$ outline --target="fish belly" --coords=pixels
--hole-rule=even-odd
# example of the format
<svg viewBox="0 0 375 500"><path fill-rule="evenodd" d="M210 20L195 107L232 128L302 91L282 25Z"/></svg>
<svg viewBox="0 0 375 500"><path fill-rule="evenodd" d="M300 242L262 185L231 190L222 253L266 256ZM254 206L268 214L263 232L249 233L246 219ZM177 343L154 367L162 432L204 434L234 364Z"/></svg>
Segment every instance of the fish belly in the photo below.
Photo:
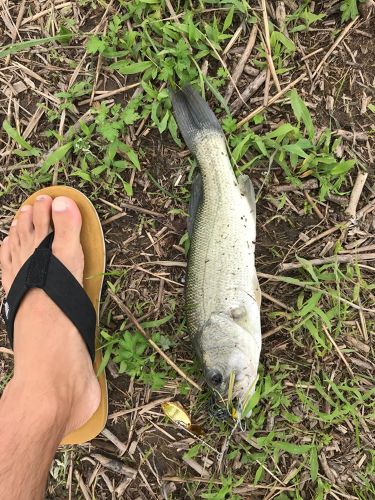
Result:
<svg viewBox="0 0 375 500"><path fill-rule="evenodd" d="M247 200L240 192L238 186L232 183L232 188L227 184L221 189L216 189L212 192L205 192L204 202L198 211L194 225L189 257L186 294L188 327L193 337L214 312L229 312L233 307L244 306L256 300L257 289L258 285L254 266L255 235L254 218L251 213Z"/></svg>

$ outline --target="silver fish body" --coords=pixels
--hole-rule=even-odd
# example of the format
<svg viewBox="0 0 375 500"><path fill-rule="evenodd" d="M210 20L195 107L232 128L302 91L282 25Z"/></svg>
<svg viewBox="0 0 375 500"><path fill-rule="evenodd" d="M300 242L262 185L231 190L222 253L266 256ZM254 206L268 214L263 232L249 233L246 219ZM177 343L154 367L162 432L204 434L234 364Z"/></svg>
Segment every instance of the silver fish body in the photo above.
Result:
<svg viewBox="0 0 375 500"><path fill-rule="evenodd" d="M260 291L255 269L255 242L256 230L254 193L250 179L245 175L235 177L227 151L224 136L216 119L206 104L191 88L185 89L184 101L179 107L174 100L175 115L186 141L196 156L200 169L202 181L202 194L192 227L187 273L186 301L188 328L203 366L207 383L225 396L232 372L235 376L234 395L240 399L249 397L255 390L261 345L260 308ZM182 113L182 105L190 106L189 117L195 121L187 134L185 121L176 112L176 106ZM193 129L198 125L198 130Z"/></svg>

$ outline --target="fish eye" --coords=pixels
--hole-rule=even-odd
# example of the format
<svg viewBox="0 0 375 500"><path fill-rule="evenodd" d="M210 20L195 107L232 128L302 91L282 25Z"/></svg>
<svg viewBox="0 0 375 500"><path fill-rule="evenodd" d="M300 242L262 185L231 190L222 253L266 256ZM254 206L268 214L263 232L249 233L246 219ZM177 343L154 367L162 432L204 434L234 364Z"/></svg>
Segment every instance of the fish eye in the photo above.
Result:
<svg viewBox="0 0 375 500"><path fill-rule="evenodd" d="M207 374L207 378L210 384L214 386L219 386L221 385L223 381L223 377L222 373L218 370L213 369L215 370L210 370Z"/></svg>

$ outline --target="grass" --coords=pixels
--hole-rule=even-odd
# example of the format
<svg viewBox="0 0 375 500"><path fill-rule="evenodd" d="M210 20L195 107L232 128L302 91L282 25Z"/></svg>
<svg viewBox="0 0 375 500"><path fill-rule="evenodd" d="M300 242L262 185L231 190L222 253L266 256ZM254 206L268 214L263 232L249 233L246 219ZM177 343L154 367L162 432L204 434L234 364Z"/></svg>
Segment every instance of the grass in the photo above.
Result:
<svg viewBox="0 0 375 500"><path fill-rule="evenodd" d="M190 377L200 381L200 371L195 362L183 312L184 264L189 243L184 222L195 161L185 153L171 109L168 88L192 83L206 96L223 125L236 174L249 173L258 190L258 241L257 268L261 275L261 287L275 302L263 299L262 312L264 339L258 386L250 404L252 417L241 424L213 405L209 391L197 393L149 348L148 344L104 293L101 336L110 382L110 413L127 411L123 416L110 418L108 428L129 446L129 454L120 458L111 443L94 442L94 450L137 468L143 473L127 485L129 498L161 491L165 498L241 499L253 497L285 499L370 498L375 494L373 347L374 316L361 308L372 309L374 301L373 268L365 263L338 264L334 258L352 247L374 243L366 218L348 229L342 207L331 200L347 204L357 172L368 164L367 150L361 142L351 142L336 133L349 94L353 109L361 108L362 87L348 88L347 68L337 53L318 82L326 85L310 94L311 82L307 79L239 129L238 122L277 90L272 85L261 88L239 112L230 114L237 90L228 104L223 98L234 67L246 44L250 28L257 22L259 31L247 70L267 71L261 8L243 0L178 2L172 12L163 0L105 2L80 0L75 13L58 9L41 18L42 36L29 37L30 24L21 29L22 39L0 50L0 61L20 62L47 81L48 95L30 91L34 101L22 101L18 116L9 99L1 103L4 116L1 139L3 176L0 181L0 195L4 211L0 229L5 233L14 210L27 194L54 181L68 183L86 192L95 203L103 220L108 250L107 288L127 303L148 334ZM344 0L334 17L304 0L295 11L287 7L284 31L270 9L270 44L276 72L283 88L307 68L301 60L301 45L307 53L332 45L346 22L358 15L358 3ZM65 485L79 499L80 489L74 479L68 482L74 466L88 484L95 462L85 448L65 449L52 464L49 493L53 497L66 498ZM165 396L180 401L203 434L191 435L164 417L159 405L143 413L138 407ZM364 114L353 112L354 128L373 136L373 106L370 102ZM87 488L96 498L111 498L107 482L98 474ZM0 352L0 388L8 381L12 362ZM303 242L337 225L343 228L307 247ZM336 106L330 116L322 105L331 84ZM298 259L302 266L289 275L280 272L280 264ZM304 195L304 181L316 180L312 205ZM333 263L313 267L308 260L321 255L332 256ZM227 57L223 52L243 21L246 25ZM241 93L254 77L244 71L237 85ZM118 488L125 478L105 468L105 473ZM372 202L371 192L366 186L359 206ZM306 60L314 71L325 52ZM366 80L369 69L362 58L358 64ZM277 192L275 185L290 184L290 191ZM323 220L317 218L315 206L323 212ZM206 470L201 477L191 465ZM345 41L350 48L356 39L348 37ZM37 52L43 47L43 67ZM356 65L348 69L358 77ZM47 62L53 70L42 70ZM25 133L31 119L33 128Z"/></svg>

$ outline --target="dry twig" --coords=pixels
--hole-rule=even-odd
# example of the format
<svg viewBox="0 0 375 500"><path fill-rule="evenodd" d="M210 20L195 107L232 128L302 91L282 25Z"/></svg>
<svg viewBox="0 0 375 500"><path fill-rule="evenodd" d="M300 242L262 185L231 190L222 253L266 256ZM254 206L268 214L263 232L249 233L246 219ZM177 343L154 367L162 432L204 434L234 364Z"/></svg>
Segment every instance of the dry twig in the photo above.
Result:
<svg viewBox="0 0 375 500"><path fill-rule="evenodd" d="M240 121L237 125L237 129L241 128L245 124L250 121L253 117L262 112L268 107L274 103L294 87L303 79L306 77L306 73L302 73L300 76L291 82L279 92L274 96L269 99L267 106L263 105L260 106Z"/></svg>
<svg viewBox="0 0 375 500"><path fill-rule="evenodd" d="M343 30L340 35L326 53L314 72L312 76L314 78L319 74L323 66L332 53L349 32L354 25L357 21L359 17L357 17L347 25Z"/></svg>
<svg viewBox="0 0 375 500"><path fill-rule="evenodd" d="M254 79L245 89L240 98L238 98L231 104L230 109L232 114L235 115L239 112L243 105L243 104L247 102L263 84L265 82L266 78L267 71L261 71Z"/></svg>
<svg viewBox="0 0 375 500"><path fill-rule="evenodd" d="M368 173L364 172L359 172L354 185L350 198L348 207L345 213L352 218L356 218L357 208L358 204L368 175Z"/></svg>
<svg viewBox="0 0 375 500"><path fill-rule="evenodd" d="M371 253L367 254L343 254L330 256L322 258L318 258L305 261L309 263L309 264L314 265L323 265L329 263L353 263L359 261L366 261L375 260L375 253ZM286 271L296 269L303 267L304 264L301 262L294 262L292 263L284 263L280 264L280 271Z"/></svg>
<svg viewBox="0 0 375 500"><path fill-rule="evenodd" d="M232 77L228 85L226 93L224 98L228 103L230 99L234 90L234 87L241 76L243 72L246 63L249 58L253 48L255 44L257 32L258 29L256 23L252 29L246 46L244 51L236 67L233 72Z"/></svg>
<svg viewBox="0 0 375 500"><path fill-rule="evenodd" d="M268 17L266 4L266 0L261 0L262 5L263 19L264 23L265 39L265 51L268 65L275 85L278 92L281 92L281 88L275 68L272 56L271 50L270 37L268 21Z"/></svg>
<svg viewBox="0 0 375 500"><path fill-rule="evenodd" d="M322 328L337 352L339 356L342 360L351 376L354 377L354 374L346 359L328 330L325 324L321 323Z"/></svg>

